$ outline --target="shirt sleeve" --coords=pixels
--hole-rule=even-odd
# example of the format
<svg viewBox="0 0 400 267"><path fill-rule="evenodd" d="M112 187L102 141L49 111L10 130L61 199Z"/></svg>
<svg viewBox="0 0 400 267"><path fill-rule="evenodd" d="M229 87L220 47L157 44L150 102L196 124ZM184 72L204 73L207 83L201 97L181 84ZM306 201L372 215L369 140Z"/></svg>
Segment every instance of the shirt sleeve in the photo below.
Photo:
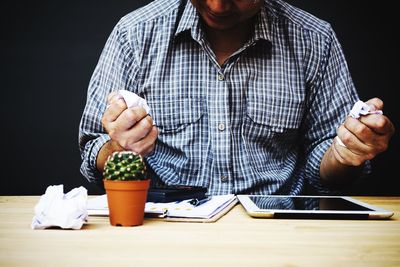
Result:
<svg viewBox="0 0 400 267"><path fill-rule="evenodd" d="M353 105L359 98L351 77L344 54L334 32L330 28L330 36L325 38L323 49L321 51L321 58L316 60L320 63L314 79L309 84L310 89L309 106L309 112L306 117L305 124L305 142L306 162L305 173L310 185L321 194L333 194L337 192L323 186L320 181L320 164L325 153L332 143L335 136L337 128L344 122L347 115ZM367 162L364 169L364 173L368 173L370 164Z"/></svg>
<svg viewBox="0 0 400 267"><path fill-rule="evenodd" d="M113 91L122 89L133 90L136 88L139 78L139 68L133 52L133 47L129 41L130 37L130 33L125 29L120 21L114 28L106 43L88 86L86 104L81 119L79 127L79 146L82 162L80 170L83 175L87 178L89 182L97 182L101 181L101 173L97 170L96 165L97 156L102 146L110 139L102 125L101 120L103 114L106 108L106 99L108 94Z"/></svg>

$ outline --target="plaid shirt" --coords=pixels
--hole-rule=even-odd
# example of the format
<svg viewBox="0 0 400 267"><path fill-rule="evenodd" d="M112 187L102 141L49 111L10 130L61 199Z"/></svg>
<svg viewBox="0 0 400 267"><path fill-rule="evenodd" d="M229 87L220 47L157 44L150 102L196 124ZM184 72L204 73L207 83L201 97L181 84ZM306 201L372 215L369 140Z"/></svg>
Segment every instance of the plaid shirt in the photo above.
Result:
<svg viewBox="0 0 400 267"><path fill-rule="evenodd" d="M198 14L190 2L179 7L179 0L158 0L123 17L115 27L107 41L89 85L86 105L80 124L79 141L82 159L81 172L90 181L101 181L101 175L96 169L96 158L101 146L110 139L101 124L101 118L106 106L106 97L111 91L122 89L133 91L146 99L159 130L159 134L154 152L145 159L153 174L153 180L160 179L163 183L205 186L210 194L245 193L254 194L306 194L310 188L319 193L331 192L320 185L319 169L321 160L336 134L336 129L344 120L353 103L358 99L341 47L329 24L282 1L267 1L256 16L254 30L250 39L221 66L217 62L216 58L205 37Z"/></svg>

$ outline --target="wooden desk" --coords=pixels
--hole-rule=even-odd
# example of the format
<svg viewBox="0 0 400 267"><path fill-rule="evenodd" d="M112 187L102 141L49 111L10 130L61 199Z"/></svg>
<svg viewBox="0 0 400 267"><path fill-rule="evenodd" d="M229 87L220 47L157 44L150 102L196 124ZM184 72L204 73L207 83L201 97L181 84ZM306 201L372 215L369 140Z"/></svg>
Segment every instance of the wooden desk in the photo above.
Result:
<svg viewBox="0 0 400 267"><path fill-rule="evenodd" d="M296 220L254 219L247 216L242 206L238 205L216 223L188 223L162 222L155 219L146 219L143 225L138 227L111 227L107 217L91 217L81 230L61 230L57 229L31 230L30 224L34 214L33 209L39 198L35 196L13 197L0 197L0 267L25 266L51 267L62 266L110 266L114 267L125 266L183 266L187 267L202 266L250 266L332 266L336 267L351 266L400 266L400 197L357 197L367 202L395 212L394 216L391 220L379 221L335 220Z"/></svg>

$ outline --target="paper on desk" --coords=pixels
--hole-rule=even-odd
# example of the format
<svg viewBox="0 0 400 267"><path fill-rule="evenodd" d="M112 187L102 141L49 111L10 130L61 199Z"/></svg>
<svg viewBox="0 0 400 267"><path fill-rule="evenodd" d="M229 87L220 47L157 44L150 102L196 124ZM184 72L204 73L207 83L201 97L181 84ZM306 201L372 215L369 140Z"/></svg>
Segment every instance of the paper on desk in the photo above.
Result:
<svg viewBox="0 0 400 267"><path fill-rule="evenodd" d="M191 218L202 218L207 219L212 217L218 213L231 203L236 200L236 196L232 194L224 195L211 196L210 200L199 206L193 206L188 203L184 203L184 205L179 205L169 207L167 215L168 217Z"/></svg>
<svg viewBox="0 0 400 267"><path fill-rule="evenodd" d="M371 107L363 101L359 100L353 106L349 113L349 116L354 117L352 118L358 119L362 116L372 114L383 114L383 111L381 110L377 110L371 111ZM346 147L346 146L338 136L336 136L336 139L339 145Z"/></svg>
<svg viewBox="0 0 400 267"><path fill-rule="evenodd" d="M109 214L107 198L106 194L98 196L89 199L87 207L88 213L90 215L97 215L101 216L105 215L108 216ZM162 203L146 202L145 207L145 214L160 214L167 215L167 209L173 207L186 207L190 204L185 199L184 201L176 202Z"/></svg>
<svg viewBox="0 0 400 267"><path fill-rule="evenodd" d="M31 225L31 229L43 229L51 227L59 227L63 229L80 229L85 221L86 221L88 216L87 211L87 190L83 187L76 188L64 195L63 185L55 185L47 187L45 194L41 196L39 202L36 204L34 209L35 213Z"/></svg>
<svg viewBox="0 0 400 267"><path fill-rule="evenodd" d="M146 202L145 209L145 214L165 214L166 217L195 218L203 218L205 219L213 217L214 215L218 213L230 204L236 199L236 195L230 194L228 195L212 196L209 201L199 206L194 206L189 203L190 199L177 202L159 203L150 202ZM108 210L107 199L106 194L99 196L95 197L88 200L88 215L109 215Z"/></svg>
<svg viewBox="0 0 400 267"><path fill-rule="evenodd" d="M89 198L87 206L88 214L89 215L103 215L108 216L109 214L107 198L107 195L105 194L98 196L90 198Z"/></svg>
<svg viewBox="0 0 400 267"><path fill-rule="evenodd" d="M98 196L89 199L88 202L87 208L88 212L89 215L100 216L108 216L109 214L107 198L106 194ZM159 203L147 202L145 206L145 213L148 214L153 214L166 215L167 206L172 204L170 203Z"/></svg>

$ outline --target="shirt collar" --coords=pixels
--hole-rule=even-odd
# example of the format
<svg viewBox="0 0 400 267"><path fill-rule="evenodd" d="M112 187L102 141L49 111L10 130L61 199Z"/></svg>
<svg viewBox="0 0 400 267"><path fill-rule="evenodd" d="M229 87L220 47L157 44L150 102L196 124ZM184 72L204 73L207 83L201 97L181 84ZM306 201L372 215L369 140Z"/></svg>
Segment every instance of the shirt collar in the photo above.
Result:
<svg viewBox="0 0 400 267"><path fill-rule="evenodd" d="M270 29L272 20L270 19L270 15L267 11L266 7L262 6L260 11L257 15L255 24L253 40L257 41L261 39L262 40L272 42L272 38L271 31Z"/></svg>
<svg viewBox="0 0 400 267"><path fill-rule="evenodd" d="M203 35L200 29L199 15L198 15L197 11L190 1L187 1L174 36L176 37L182 34L183 32L190 31L193 39L199 41ZM270 26L271 21L268 13L266 9L265 5L262 5L260 12L256 16L256 22L254 30L253 40L256 41L260 40L272 41Z"/></svg>
<svg viewBox="0 0 400 267"><path fill-rule="evenodd" d="M187 1L186 5L185 6L177 28L176 29L174 37L175 36L176 37L187 31L191 31L191 34L194 39L198 40L200 35L199 24L199 17L197 11L190 1Z"/></svg>

